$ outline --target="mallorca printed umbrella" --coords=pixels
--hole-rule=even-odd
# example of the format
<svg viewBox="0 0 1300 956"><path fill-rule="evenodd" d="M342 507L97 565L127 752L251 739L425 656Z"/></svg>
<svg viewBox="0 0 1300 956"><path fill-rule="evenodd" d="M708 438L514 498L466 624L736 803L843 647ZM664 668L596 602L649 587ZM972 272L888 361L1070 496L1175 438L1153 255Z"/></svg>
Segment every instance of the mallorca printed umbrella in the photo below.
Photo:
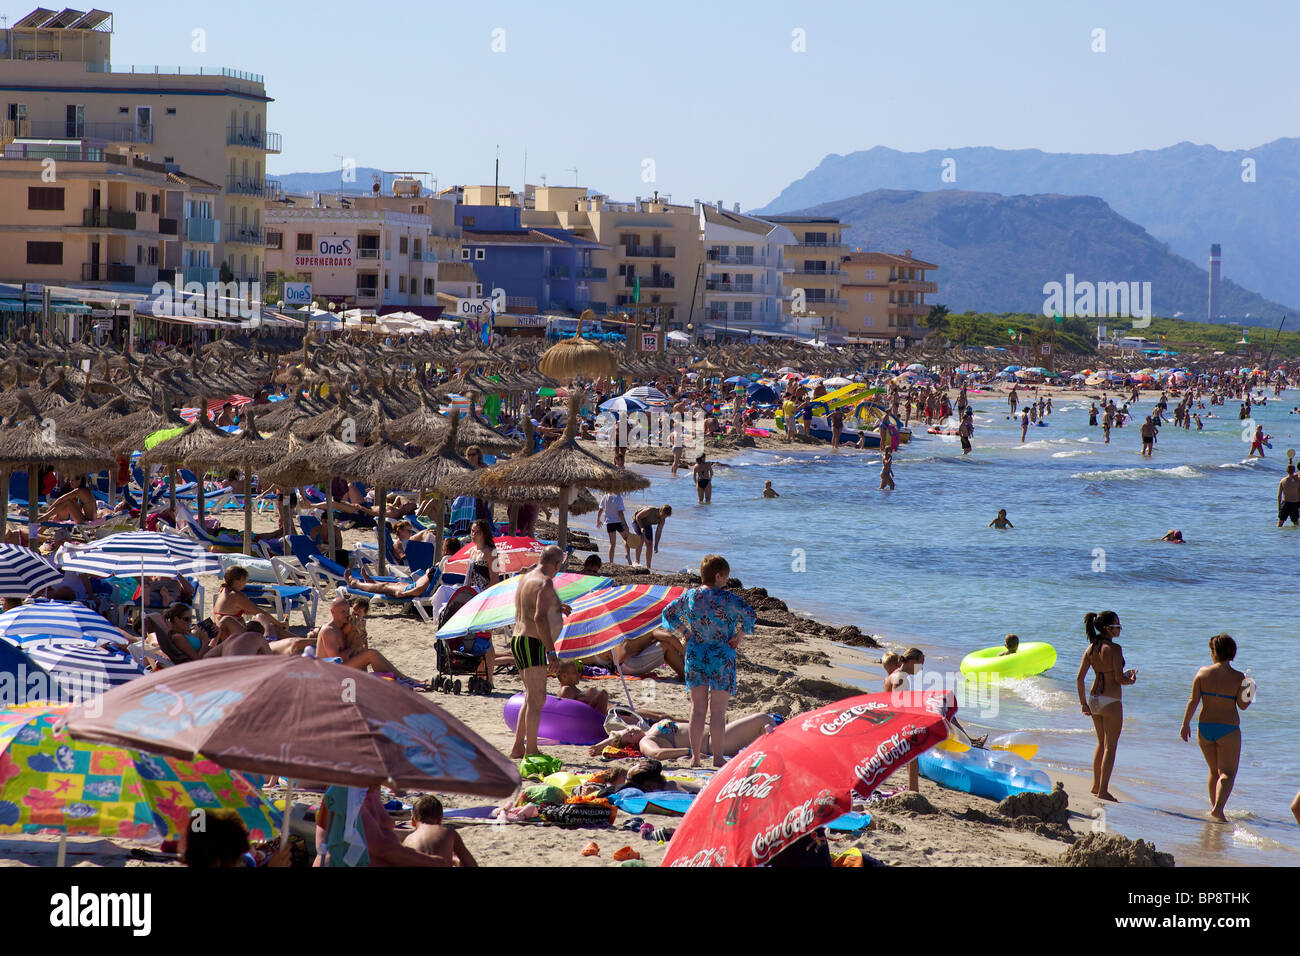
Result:
<svg viewBox="0 0 1300 956"><path fill-rule="evenodd" d="M546 545L534 538L525 536L504 536L495 538L494 542L498 575L505 575L518 573L534 566L538 561ZM469 555L476 547L469 543L451 556L445 570L450 573L466 573Z"/></svg>
<svg viewBox="0 0 1300 956"><path fill-rule="evenodd" d="M395 788L508 796L521 782L516 767L490 744L437 705L396 682L323 660L270 655L208 659L158 671L108 692L96 702L95 714L81 706L68 713L68 728L74 737L190 760L205 758L225 768L291 778L285 808L292 807L292 780L303 778L348 786L366 787L386 783Z"/></svg>
<svg viewBox="0 0 1300 956"><path fill-rule="evenodd" d="M63 861L67 834L159 841L175 838L184 830L195 808L236 810L254 841L271 839L275 831L278 813L242 774L228 772L209 760L188 761L70 738L62 724L71 706L33 704L0 710L0 832L60 833L59 866Z"/></svg>
<svg viewBox="0 0 1300 956"><path fill-rule="evenodd" d="M512 623L515 617L515 595L520 578L513 577L499 582L478 594L457 611L437 632L436 637L443 640L462 637L467 634L504 627ZM594 590L612 585L612 578L561 572L552 580L561 602L567 603Z"/></svg>
<svg viewBox="0 0 1300 956"><path fill-rule="evenodd" d="M894 771L948 737L946 721L957 713L954 692L907 691L856 696L789 719L728 761L693 802L674 835L662 866L755 866L769 863L780 851L851 809L853 797L866 798Z"/></svg>
<svg viewBox="0 0 1300 956"><path fill-rule="evenodd" d="M664 610L685 591L683 587L637 584L599 589L573 601L556 643L557 656L562 659L585 658L610 651L619 644L649 632L660 624ZM629 707L635 708L616 658L615 665L623 684Z"/></svg>

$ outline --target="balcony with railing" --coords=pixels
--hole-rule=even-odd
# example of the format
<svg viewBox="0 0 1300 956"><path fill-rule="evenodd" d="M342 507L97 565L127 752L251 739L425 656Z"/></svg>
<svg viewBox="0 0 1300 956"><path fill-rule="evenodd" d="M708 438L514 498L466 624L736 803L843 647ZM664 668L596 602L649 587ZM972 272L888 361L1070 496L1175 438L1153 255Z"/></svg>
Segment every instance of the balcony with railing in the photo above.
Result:
<svg viewBox="0 0 1300 956"><path fill-rule="evenodd" d="M933 293L938 291L936 282L904 278L892 278L889 283L891 288L903 292Z"/></svg>
<svg viewBox="0 0 1300 956"><path fill-rule="evenodd" d="M735 294L756 294L761 295L774 294L770 287L762 284L746 283L739 283L731 281L715 279L706 279L705 285L706 291Z"/></svg>
<svg viewBox="0 0 1300 956"><path fill-rule="evenodd" d="M136 213L134 212L102 208L88 208L83 210L83 228L135 230L137 221Z"/></svg>
<svg viewBox="0 0 1300 956"><path fill-rule="evenodd" d="M265 234L261 229L228 223L225 235L225 242L234 244L264 247L265 241Z"/></svg>
<svg viewBox="0 0 1300 956"><path fill-rule="evenodd" d="M895 314L903 316L918 316L927 315L930 311L931 307L923 304L902 302L894 303L891 302L888 307L888 311Z"/></svg>
<svg viewBox="0 0 1300 956"><path fill-rule="evenodd" d="M178 236L178 221L173 218L160 217L159 222L159 232L163 235Z"/></svg>
<svg viewBox="0 0 1300 956"><path fill-rule="evenodd" d="M624 287L630 289L636 287L636 280L640 279L640 289L675 289L675 277L671 276L659 275L661 276L624 276Z"/></svg>
<svg viewBox="0 0 1300 956"><path fill-rule="evenodd" d="M358 247L357 252L357 258L362 259L375 260L377 261L380 257L381 250L377 247Z"/></svg>
<svg viewBox="0 0 1300 956"><path fill-rule="evenodd" d="M219 270L216 268L200 266L186 266L182 271L185 284L194 283L205 285L219 281Z"/></svg>
<svg viewBox="0 0 1300 956"><path fill-rule="evenodd" d="M270 153L281 153L282 134L258 130L252 130L241 127L227 127L227 145L248 147Z"/></svg>
<svg viewBox="0 0 1300 956"><path fill-rule="evenodd" d="M358 286L356 290L356 297L358 301L363 300L378 300L379 291L377 286Z"/></svg>
<svg viewBox="0 0 1300 956"><path fill-rule="evenodd" d="M100 62L92 61L85 64L87 73L108 73L142 75L156 75L207 76L239 80L264 85L263 75L221 67L188 67L164 65L130 65L114 67L110 62L104 61Z"/></svg>
<svg viewBox="0 0 1300 956"><path fill-rule="evenodd" d="M757 256L752 254L747 255L723 254L714 250L708 250L706 254L707 261L722 264L749 266L764 266L766 257L762 255Z"/></svg>
<svg viewBox="0 0 1300 956"><path fill-rule="evenodd" d="M833 241L827 240L801 240L793 244L797 247L814 248L828 249L841 247L845 244L838 240Z"/></svg>
<svg viewBox="0 0 1300 956"><path fill-rule="evenodd" d="M226 193L233 195L241 195L273 199L280 198L280 181L261 178L233 176L228 176L226 182Z"/></svg>
<svg viewBox="0 0 1300 956"><path fill-rule="evenodd" d="M607 278L607 268L585 267L580 267L575 271L576 278L592 281L605 281Z"/></svg>
<svg viewBox="0 0 1300 956"><path fill-rule="evenodd" d="M134 283L136 279L136 269L135 265L113 264L102 264L98 262L82 262L81 267L81 281L103 281L117 283Z"/></svg>
<svg viewBox="0 0 1300 956"><path fill-rule="evenodd" d="M623 246L623 257L628 258L676 258L676 247L663 245L657 246L629 246Z"/></svg>
<svg viewBox="0 0 1300 956"><path fill-rule="evenodd" d="M559 267L553 267L546 271L546 277L549 279L568 279L570 276L570 271L568 267L561 266Z"/></svg>
<svg viewBox="0 0 1300 956"><path fill-rule="evenodd" d="M152 124L139 124L128 122L102 123L92 123L62 120L39 120L21 119L17 120L5 120L0 127L0 138L11 140L17 138L94 140L117 143L152 143L154 131Z"/></svg>
<svg viewBox="0 0 1300 956"><path fill-rule="evenodd" d="M794 268L787 271L795 275L837 277L841 277L847 275L845 271L837 269L830 269L806 268L795 266Z"/></svg>
<svg viewBox="0 0 1300 956"><path fill-rule="evenodd" d="M185 235L188 242L215 244L220 241L221 233L221 221L209 218L191 217L186 219L185 226Z"/></svg>

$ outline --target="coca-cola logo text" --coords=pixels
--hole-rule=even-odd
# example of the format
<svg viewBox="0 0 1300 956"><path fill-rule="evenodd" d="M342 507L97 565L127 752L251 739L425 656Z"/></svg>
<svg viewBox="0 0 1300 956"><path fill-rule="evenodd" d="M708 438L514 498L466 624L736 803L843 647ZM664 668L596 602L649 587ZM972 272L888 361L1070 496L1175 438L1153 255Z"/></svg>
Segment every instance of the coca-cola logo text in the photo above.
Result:
<svg viewBox="0 0 1300 956"><path fill-rule="evenodd" d="M857 719L862 718L873 724L883 724L894 717L894 712L883 710L884 704L873 702L868 704L856 705L841 712L828 721L822 723L819 728L821 733L828 736L834 736Z"/></svg>
<svg viewBox="0 0 1300 956"><path fill-rule="evenodd" d="M864 794L869 793L872 788L891 771L894 764L901 762L903 757L911 751L913 739L919 734L915 725L908 724L898 733L892 735L880 744L875 752L854 768L854 772L860 783L855 789Z"/></svg>
<svg viewBox="0 0 1300 956"><path fill-rule="evenodd" d="M727 800L748 797L753 797L759 799L765 799L770 796L774 788L781 778L781 774L752 773L747 775L735 778L727 782L716 797L714 802L720 804Z"/></svg>
<svg viewBox="0 0 1300 956"><path fill-rule="evenodd" d="M721 846L716 848L706 848L699 851L692 856L676 860L670 865L674 867L693 867L726 866L726 848Z"/></svg>
<svg viewBox="0 0 1300 956"><path fill-rule="evenodd" d="M804 835L816 824L830 818L835 811L835 797L828 791L824 790L815 797L795 807L789 811L783 820L756 834L751 843L751 852L756 862L762 863L797 837Z"/></svg>

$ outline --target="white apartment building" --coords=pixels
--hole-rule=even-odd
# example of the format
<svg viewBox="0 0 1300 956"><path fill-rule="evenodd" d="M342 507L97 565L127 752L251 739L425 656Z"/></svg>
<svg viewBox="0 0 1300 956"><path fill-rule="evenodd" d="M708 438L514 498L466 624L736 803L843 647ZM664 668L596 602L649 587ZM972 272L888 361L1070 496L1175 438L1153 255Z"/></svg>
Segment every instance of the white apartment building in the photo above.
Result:
<svg viewBox="0 0 1300 956"><path fill-rule="evenodd" d="M793 233L786 227L739 213L739 203L729 212L719 202L715 205L697 203L705 252L704 320L701 324L705 333L735 334L735 330L780 331L787 325L782 298L782 274L791 270L785 263L784 247L796 243Z"/></svg>
<svg viewBox="0 0 1300 956"><path fill-rule="evenodd" d="M265 253L266 281L271 284L281 269L289 281L310 282L313 299L323 308L331 301L340 308L379 308L387 306L437 306L437 263L430 255L439 238L433 235L432 217L391 209L360 208L353 198L334 196L291 196L266 206L267 246Z"/></svg>

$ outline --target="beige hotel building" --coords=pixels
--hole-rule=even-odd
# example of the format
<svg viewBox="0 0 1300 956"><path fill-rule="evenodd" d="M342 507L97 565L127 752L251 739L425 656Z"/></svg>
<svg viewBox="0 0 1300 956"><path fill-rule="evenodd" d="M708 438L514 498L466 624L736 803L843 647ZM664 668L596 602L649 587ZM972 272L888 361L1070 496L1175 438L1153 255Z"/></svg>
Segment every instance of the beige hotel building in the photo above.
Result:
<svg viewBox="0 0 1300 956"><path fill-rule="evenodd" d="M186 281L215 281L221 264L227 264L238 282L262 278L265 236L263 206L279 189L265 174L266 156L280 151L280 134L267 131L267 97L262 76L224 68L189 68L113 65L111 53L112 13L38 8L0 32L0 141L5 157L21 161L7 171L5 209L24 213L20 218L0 218L6 244L0 249L0 276L37 279L48 262L29 262L13 225L55 227L60 238L31 241L62 243L62 265L77 275L115 276L101 281L148 282L166 256L151 264L147 248L167 240L158 218L175 222L176 261L192 270ZM28 200L26 190L10 183L48 155L51 148L72 157L62 210L20 207L23 202L57 202L49 193ZM170 169L205 187L181 198L174 209L149 195L150 182L131 178L156 167L160 175ZM39 260L55 257L50 246L38 246L32 254ZM37 178L28 184L33 190L51 187ZM69 223L44 214L62 211ZM147 255L132 252L143 243ZM165 183L152 184L156 194Z"/></svg>

